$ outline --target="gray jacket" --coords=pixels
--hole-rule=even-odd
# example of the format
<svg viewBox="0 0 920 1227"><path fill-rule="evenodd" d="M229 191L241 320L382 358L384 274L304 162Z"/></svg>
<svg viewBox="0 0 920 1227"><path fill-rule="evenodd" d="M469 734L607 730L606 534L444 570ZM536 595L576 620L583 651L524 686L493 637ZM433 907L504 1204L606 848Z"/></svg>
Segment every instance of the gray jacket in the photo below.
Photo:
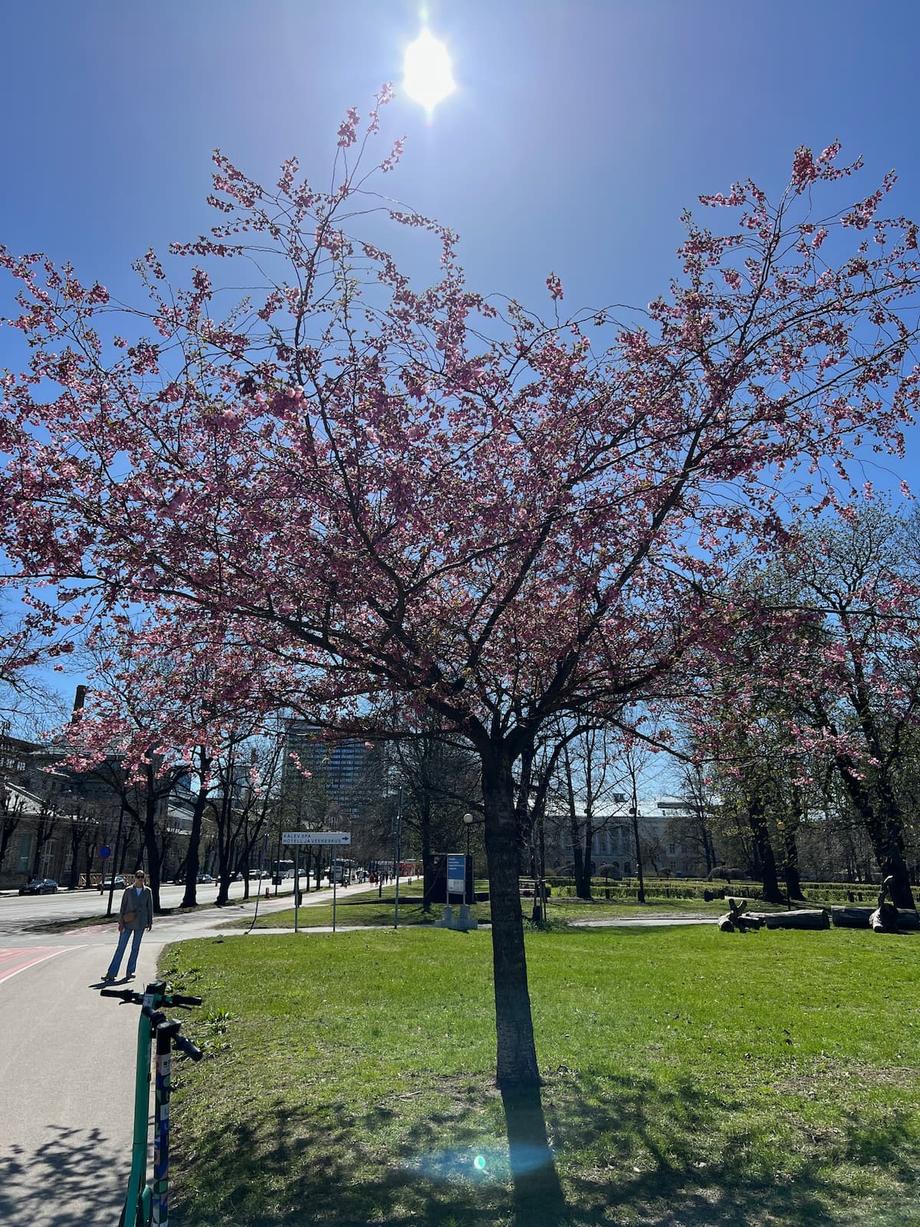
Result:
<svg viewBox="0 0 920 1227"><path fill-rule="evenodd" d="M122 924L127 924L125 918L127 914L134 913L134 921L129 927L142 930L152 925L153 917L152 892L149 887L145 886L142 892L138 895L133 885L124 890L119 912L119 918Z"/></svg>

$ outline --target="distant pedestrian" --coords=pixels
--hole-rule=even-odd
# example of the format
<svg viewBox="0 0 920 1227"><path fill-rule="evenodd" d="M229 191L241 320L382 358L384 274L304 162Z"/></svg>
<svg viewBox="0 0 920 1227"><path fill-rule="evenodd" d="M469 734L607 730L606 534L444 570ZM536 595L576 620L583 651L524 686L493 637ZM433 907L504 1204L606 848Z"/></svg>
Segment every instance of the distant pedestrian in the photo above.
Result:
<svg viewBox="0 0 920 1227"><path fill-rule="evenodd" d="M119 937L117 947L107 972L103 977L104 982L116 979L128 942L133 939L127 967L127 978L134 978L140 946L144 932L152 930L153 906L151 890L146 886L145 873L139 869L135 874L133 886L129 886L124 892L119 911Z"/></svg>

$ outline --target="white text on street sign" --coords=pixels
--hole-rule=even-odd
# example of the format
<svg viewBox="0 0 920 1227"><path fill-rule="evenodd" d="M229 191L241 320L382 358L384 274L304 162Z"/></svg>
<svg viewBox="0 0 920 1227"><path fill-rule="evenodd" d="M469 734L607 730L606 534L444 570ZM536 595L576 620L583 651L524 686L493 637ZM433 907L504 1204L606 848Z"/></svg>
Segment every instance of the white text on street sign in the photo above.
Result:
<svg viewBox="0 0 920 1227"><path fill-rule="evenodd" d="M288 846L299 845L319 846L342 845L347 845L351 843L351 834L347 832L285 832L281 835L283 844Z"/></svg>

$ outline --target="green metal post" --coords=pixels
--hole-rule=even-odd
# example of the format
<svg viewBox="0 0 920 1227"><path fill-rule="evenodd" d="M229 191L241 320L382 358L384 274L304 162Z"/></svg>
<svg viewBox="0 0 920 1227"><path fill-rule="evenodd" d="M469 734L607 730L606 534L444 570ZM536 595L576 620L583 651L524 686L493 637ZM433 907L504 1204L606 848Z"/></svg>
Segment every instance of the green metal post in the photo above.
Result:
<svg viewBox="0 0 920 1227"><path fill-rule="evenodd" d="M150 1019L142 1013L138 1025L134 1116L131 1169L122 1220L126 1227L135 1227L138 1217L138 1205L143 1205L146 1181L146 1169L148 1146L149 1093L151 1044L152 1029Z"/></svg>

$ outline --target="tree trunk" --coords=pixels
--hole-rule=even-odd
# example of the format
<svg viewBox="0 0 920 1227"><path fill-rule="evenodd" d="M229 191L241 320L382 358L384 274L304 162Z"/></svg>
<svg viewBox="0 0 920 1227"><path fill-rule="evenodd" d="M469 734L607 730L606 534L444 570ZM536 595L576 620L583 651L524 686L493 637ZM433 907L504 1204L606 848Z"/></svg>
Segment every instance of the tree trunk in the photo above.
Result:
<svg viewBox="0 0 920 1227"><path fill-rule="evenodd" d="M542 1105L527 975L519 884L521 847L515 804L511 757L504 745L492 743L481 751L482 781L492 923L493 970L497 1042L497 1079L505 1109L517 1226L559 1225L565 1218L565 1203L548 1139Z"/></svg>
<svg viewBox="0 0 920 1227"><path fill-rule="evenodd" d="M234 842L232 828L232 797L229 793L230 784L226 784L217 817L218 875L219 885L215 905L219 907L227 904L229 900L229 888L232 869L232 854ZM295 881L295 890L299 888L299 881Z"/></svg>
<svg viewBox="0 0 920 1227"><path fill-rule="evenodd" d="M705 862L707 876L716 866L717 862L711 834L706 823L704 818L702 821L702 832Z"/></svg>
<svg viewBox="0 0 920 1227"><path fill-rule="evenodd" d="M432 880L432 855L430 822L425 820L423 815L420 825L420 847L422 863L423 901L423 913L431 913L431 903L430 892L424 890L424 883Z"/></svg>
<svg viewBox="0 0 920 1227"><path fill-rule="evenodd" d="M593 840L593 820L589 801L586 806L585 825L583 833L583 875L582 890L577 892L579 897L590 901L592 897L592 873L593 867L592 862Z"/></svg>
<svg viewBox="0 0 920 1227"><path fill-rule="evenodd" d="M847 927L867 929L870 927L870 918L875 911L875 907L846 906L831 908L833 923L835 927ZM912 909L903 910L898 909L898 927L916 931L920 926L920 919L916 910Z"/></svg>
<svg viewBox="0 0 920 1227"><path fill-rule="evenodd" d="M148 772L147 788L144 799L144 817L143 836L147 865L147 872L155 912L161 912L161 903L160 899L162 858L156 822L156 814L158 806L158 799L153 788L152 772Z"/></svg>
<svg viewBox="0 0 920 1227"><path fill-rule="evenodd" d="M782 870L788 899L801 900L803 897L799 872L797 842L796 837L798 822L785 824L782 834L783 854Z"/></svg>
<svg viewBox="0 0 920 1227"><path fill-rule="evenodd" d="M4 809L0 831L0 869L2 869L10 844L21 820L17 813Z"/></svg>
<svg viewBox="0 0 920 1227"><path fill-rule="evenodd" d="M586 868L583 841L584 834L578 821L577 808L572 769L567 746L563 750L563 761L568 803L570 826L570 835L573 859L573 873L575 884L576 897L586 900L590 899L590 841L588 841L587 864Z"/></svg>
<svg viewBox="0 0 920 1227"><path fill-rule="evenodd" d="M905 848L902 815L890 788L882 781L878 791L881 806L874 805L872 797L848 759L840 757L837 761L838 770L850 801L869 835L876 861L883 877L891 877L893 881L889 893L893 904L900 909L915 909L916 905L911 888L908 870L904 857Z"/></svg>
<svg viewBox="0 0 920 1227"><path fill-rule="evenodd" d="M584 883L584 863L583 852L580 839L580 833L577 828L575 817L572 817L572 830L573 874L575 885L576 897L584 899L588 897L585 892Z"/></svg>
<svg viewBox="0 0 920 1227"><path fill-rule="evenodd" d="M514 804L512 764L504 746L491 746L482 755L482 784L485 815L485 839L489 877L497 1039L497 1081L499 1086L540 1085L529 996L519 884L520 872L520 846Z"/></svg>
<svg viewBox="0 0 920 1227"><path fill-rule="evenodd" d="M53 839L59 815L53 808L42 808L36 833L36 844L30 878L36 878L44 876L41 866L44 856L45 847Z"/></svg>
<svg viewBox="0 0 920 1227"><path fill-rule="evenodd" d="M185 885L183 897L179 907L197 907L197 879L200 867L199 855L204 811L207 803L208 789L205 779L210 770L212 760L200 752L199 770L200 774L198 791L195 800L185 866Z"/></svg>
<svg viewBox="0 0 920 1227"><path fill-rule="evenodd" d="M646 900L644 882L644 876L638 817L638 809L635 799L631 808L631 818L633 830L637 875L639 885L638 892L638 902L644 905Z"/></svg>
<svg viewBox="0 0 920 1227"><path fill-rule="evenodd" d="M748 806L748 822L753 836L754 854L763 886L763 898L765 902L780 903L784 902L779 885L775 858L761 801L758 795L750 798Z"/></svg>
<svg viewBox="0 0 920 1227"><path fill-rule="evenodd" d="M593 849L594 823L594 807L595 787L593 779L593 758L594 736L592 732L588 743L584 761L585 781L584 829L582 833L583 849L583 870L584 878L579 896L588 901L592 899Z"/></svg>
<svg viewBox="0 0 920 1227"><path fill-rule="evenodd" d="M72 826L70 838L71 850L71 860L68 885L71 890L77 889L79 875L79 853L83 837L87 833L82 828L79 834L75 837L73 825Z"/></svg>

